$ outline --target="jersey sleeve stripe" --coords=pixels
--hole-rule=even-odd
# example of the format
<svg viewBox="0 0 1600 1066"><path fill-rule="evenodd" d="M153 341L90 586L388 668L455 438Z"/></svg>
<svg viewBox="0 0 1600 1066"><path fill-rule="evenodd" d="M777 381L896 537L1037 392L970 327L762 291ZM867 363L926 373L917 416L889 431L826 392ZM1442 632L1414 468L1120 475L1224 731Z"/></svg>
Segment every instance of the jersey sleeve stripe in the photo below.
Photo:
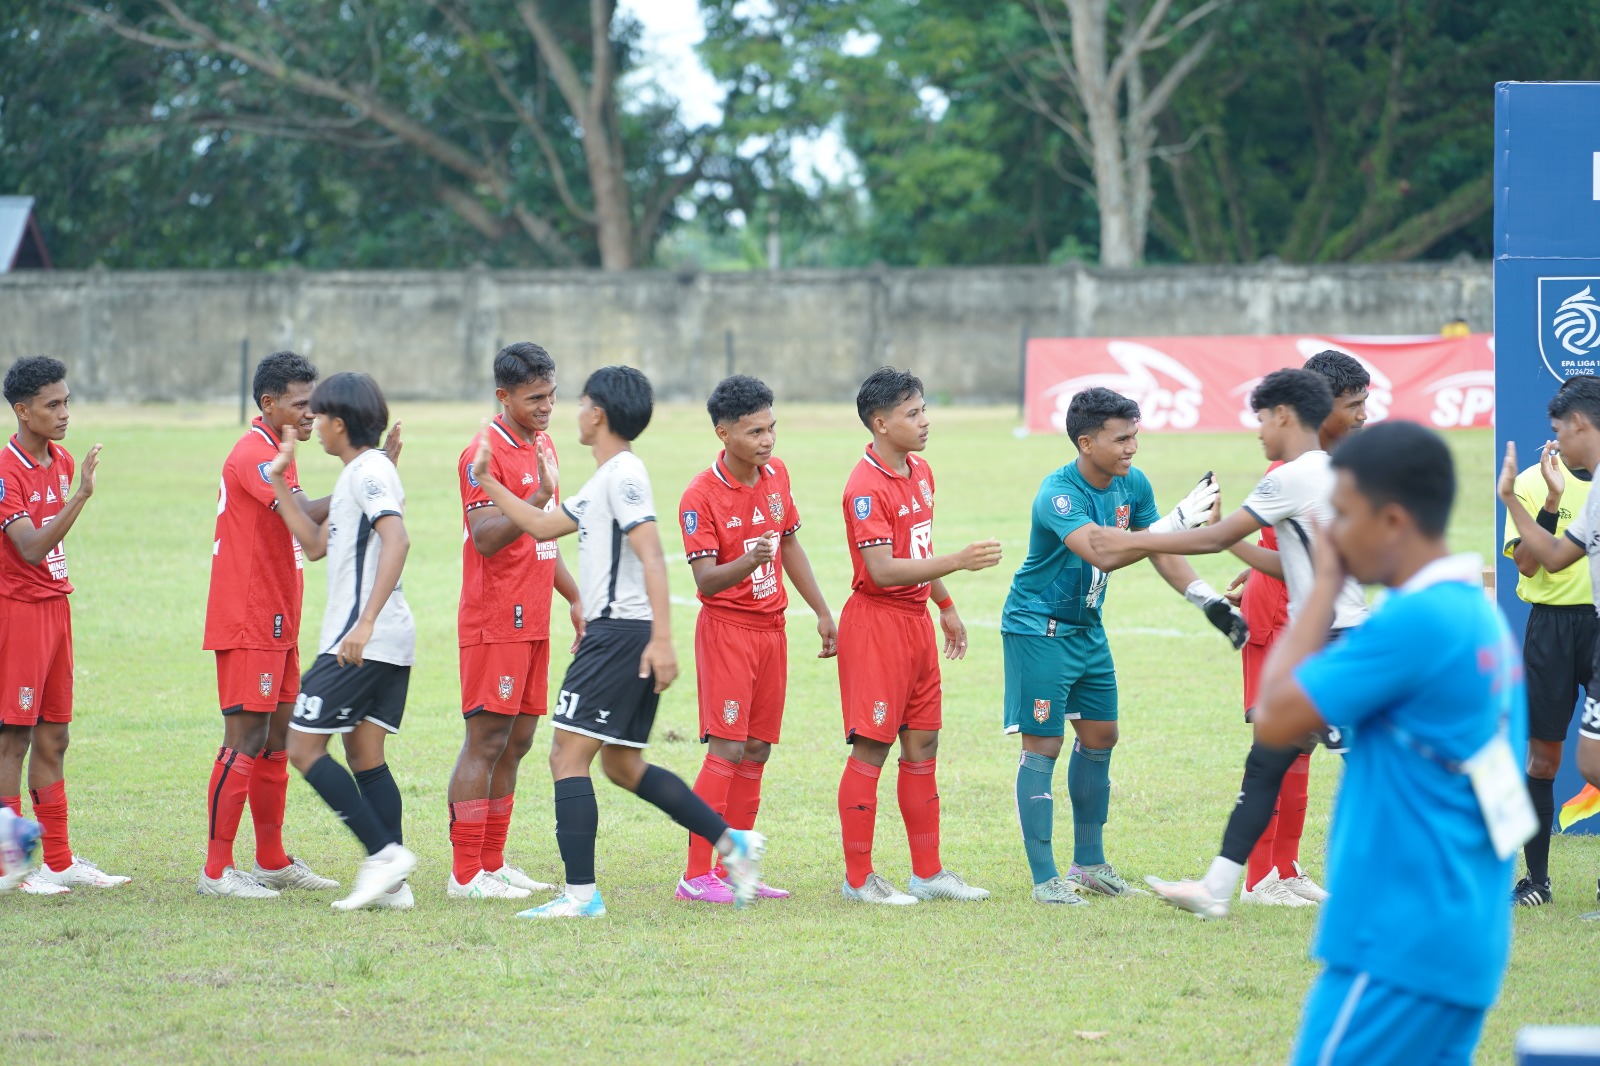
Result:
<svg viewBox="0 0 1600 1066"><path fill-rule="evenodd" d="M1583 541L1572 535L1570 528L1563 533L1566 538L1576 545L1587 550L1587 548Z"/></svg>
<svg viewBox="0 0 1600 1066"><path fill-rule="evenodd" d="M892 545L892 538L881 538L856 542L857 549L876 546L887 545Z"/></svg>
<svg viewBox="0 0 1600 1066"><path fill-rule="evenodd" d="M580 523L579 515L571 510L567 501L563 501L560 505L561 510L572 520L576 523Z"/></svg>
<svg viewBox="0 0 1600 1066"><path fill-rule="evenodd" d="M1272 526L1271 522L1264 518L1254 509L1246 505L1241 505L1241 509L1247 512L1260 523L1264 526Z"/></svg>
<svg viewBox="0 0 1600 1066"><path fill-rule="evenodd" d="M801 523L797 521L788 528L784 530L782 535L787 536L791 535L798 531L801 527Z"/></svg>
<svg viewBox="0 0 1600 1066"><path fill-rule="evenodd" d="M30 515L30 512L26 510L21 510L3 519L0 519L0 530L3 530L17 520Z"/></svg>
<svg viewBox="0 0 1600 1066"><path fill-rule="evenodd" d="M693 561L701 558L714 557L718 554L718 549L708 549L690 553L686 555L686 561Z"/></svg>
<svg viewBox="0 0 1600 1066"><path fill-rule="evenodd" d="M377 514L370 517L369 521L374 524L383 517L390 516L403 517L399 511L390 509L381 511Z"/></svg>
<svg viewBox="0 0 1600 1066"><path fill-rule="evenodd" d="M467 513L483 507L492 506L496 506L492 500L484 500L471 503L466 505L465 510Z"/></svg>
<svg viewBox="0 0 1600 1066"><path fill-rule="evenodd" d="M653 514L642 518L625 526L620 526L622 533L627 533L643 524L655 522L656 518Z"/></svg>

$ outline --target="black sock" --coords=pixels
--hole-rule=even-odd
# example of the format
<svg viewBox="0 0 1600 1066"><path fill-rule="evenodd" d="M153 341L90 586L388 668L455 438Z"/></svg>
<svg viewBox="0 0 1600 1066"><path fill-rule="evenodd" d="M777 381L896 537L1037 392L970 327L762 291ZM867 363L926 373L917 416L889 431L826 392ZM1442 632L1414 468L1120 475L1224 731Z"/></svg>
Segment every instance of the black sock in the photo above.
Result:
<svg viewBox="0 0 1600 1066"><path fill-rule="evenodd" d="M1247 864L1250 853L1270 823L1284 777L1301 752L1296 747L1275 748L1253 743L1248 754L1238 801L1229 818L1224 832L1220 854L1222 858L1243 865Z"/></svg>
<svg viewBox="0 0 1600 1066"><path fill-rule="evenodd" d="M595 843L598 824L598 807L591 779L587 777L570 777L554 781L556 839L565 869L566 883L583 885L595 883L594 865Z"/></svg>
<svg viewBox="0 0 1600 1066"><path fill-rule="evenodd" d="M715 844L729 827L723 818L718 815L675 774L654 765L647 765L635 791L638 796L667 813L675 822L689 831Z"/></svg>
<svg viewBox="0 0 1600 1066"><path fill-rule="evenodd" d="M397 785L386 763L373 768L357 772L354 776L362 795L373 809L396 843L403 843L402 820L402 799Z"/></svg>
<svg viewBox="0 0 1600 1066"><path fill-rule="evenodd" d="M1523 846L1529 879L1541 884L1549 881L1548 863L1554 810L1553 780L1527 776L1526 783L1536 815L1539 827L1535 835Z"/></svg>
<svg viewBox="0 0 1600 1066"><path fill-rule="evenodd" d="M355 780L345 768L329 755L324 755L303 775L307 782L360 840L369 855L375 854L394 840L376 812L363 796Z"/></svg>

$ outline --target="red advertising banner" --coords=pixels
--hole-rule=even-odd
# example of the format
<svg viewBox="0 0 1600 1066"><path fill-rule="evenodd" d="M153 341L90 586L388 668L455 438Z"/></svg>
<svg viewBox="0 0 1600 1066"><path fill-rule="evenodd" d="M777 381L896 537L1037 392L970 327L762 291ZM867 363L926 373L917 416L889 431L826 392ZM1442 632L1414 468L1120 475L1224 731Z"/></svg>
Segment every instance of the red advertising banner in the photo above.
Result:
<svg viewBox="0 0 1600 1066"><path fill-rule="evenodd" d="M1441 429L1487 427L1494 423L1495 398L1493 334L1474 334L1464 337L1355 337L1303 335L1033 339L1027 344L1026 387L1027 428L1034 432L1063 432L1070 397L1085 388L1101 385L1134 399L1140 405L1145 429L1168 431L1238 431L1259 425L1248 403L1250 393L1266 372L1301 365L1312 355L1333 348L1357 358L1370 372L1369 423L1398 417Z"/></svg>

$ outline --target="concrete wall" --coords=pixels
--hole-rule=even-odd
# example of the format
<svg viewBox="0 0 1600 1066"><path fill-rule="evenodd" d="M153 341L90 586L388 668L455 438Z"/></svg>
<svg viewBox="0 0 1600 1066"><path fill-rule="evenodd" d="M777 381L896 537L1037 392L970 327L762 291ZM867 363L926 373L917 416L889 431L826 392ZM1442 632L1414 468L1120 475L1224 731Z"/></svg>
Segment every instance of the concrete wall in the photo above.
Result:
<svg viewBox="0 0 1600 1066"><path fill-rule="evenodd" d="M1019 393L1022 336L1162 335L1309 332L1360 334L1432 333L1459 315L1479 331L1492 328L1491 268L1486 262L1358 266L1167 267L1113 272L1076 266L723 274L531 272L31 272L0 275L0 362L43 351L69 360L75 389L84 398L132 400L206 399L238 396L240 340L248 340L252 358L285 347L310 355L322 369L371 371L395 399L481 397L496 344L530 338L547 346L570 384L598 366L621 361L644 369L665 398L698 398L729 370L729 336L734 370L761 375L785 399L839 401L852 397L861 378L884 362L914 368L934 394L971 401L1010 401Z"/></svg>

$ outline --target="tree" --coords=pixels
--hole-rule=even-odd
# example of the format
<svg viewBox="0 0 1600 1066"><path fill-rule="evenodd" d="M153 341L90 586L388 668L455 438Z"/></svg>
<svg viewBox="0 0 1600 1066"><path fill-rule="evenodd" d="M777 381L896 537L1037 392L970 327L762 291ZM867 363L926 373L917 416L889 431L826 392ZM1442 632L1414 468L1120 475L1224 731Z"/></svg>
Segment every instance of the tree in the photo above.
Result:
<svg viewBox="0 0 1600 1066"><path fill-rule="evenodd" d="M324 144L353 156L378 152L426 172L426 192L492 245L520 236L549 264L572 265L595 259L606 269L627 269L647 259L674 202L695 179L703 162L703 132L684 130L669 105L623 110L617 82L632 60L632 25L618 25L612 0L591 0L586 4L520 0L513 10L487 0L372 0L339 4L295 0L267 5L241 0L158 0L152 3L72 4L72 11L117 36L166 56L180 88L151 122L183 124L195 130Z"/></svg>

